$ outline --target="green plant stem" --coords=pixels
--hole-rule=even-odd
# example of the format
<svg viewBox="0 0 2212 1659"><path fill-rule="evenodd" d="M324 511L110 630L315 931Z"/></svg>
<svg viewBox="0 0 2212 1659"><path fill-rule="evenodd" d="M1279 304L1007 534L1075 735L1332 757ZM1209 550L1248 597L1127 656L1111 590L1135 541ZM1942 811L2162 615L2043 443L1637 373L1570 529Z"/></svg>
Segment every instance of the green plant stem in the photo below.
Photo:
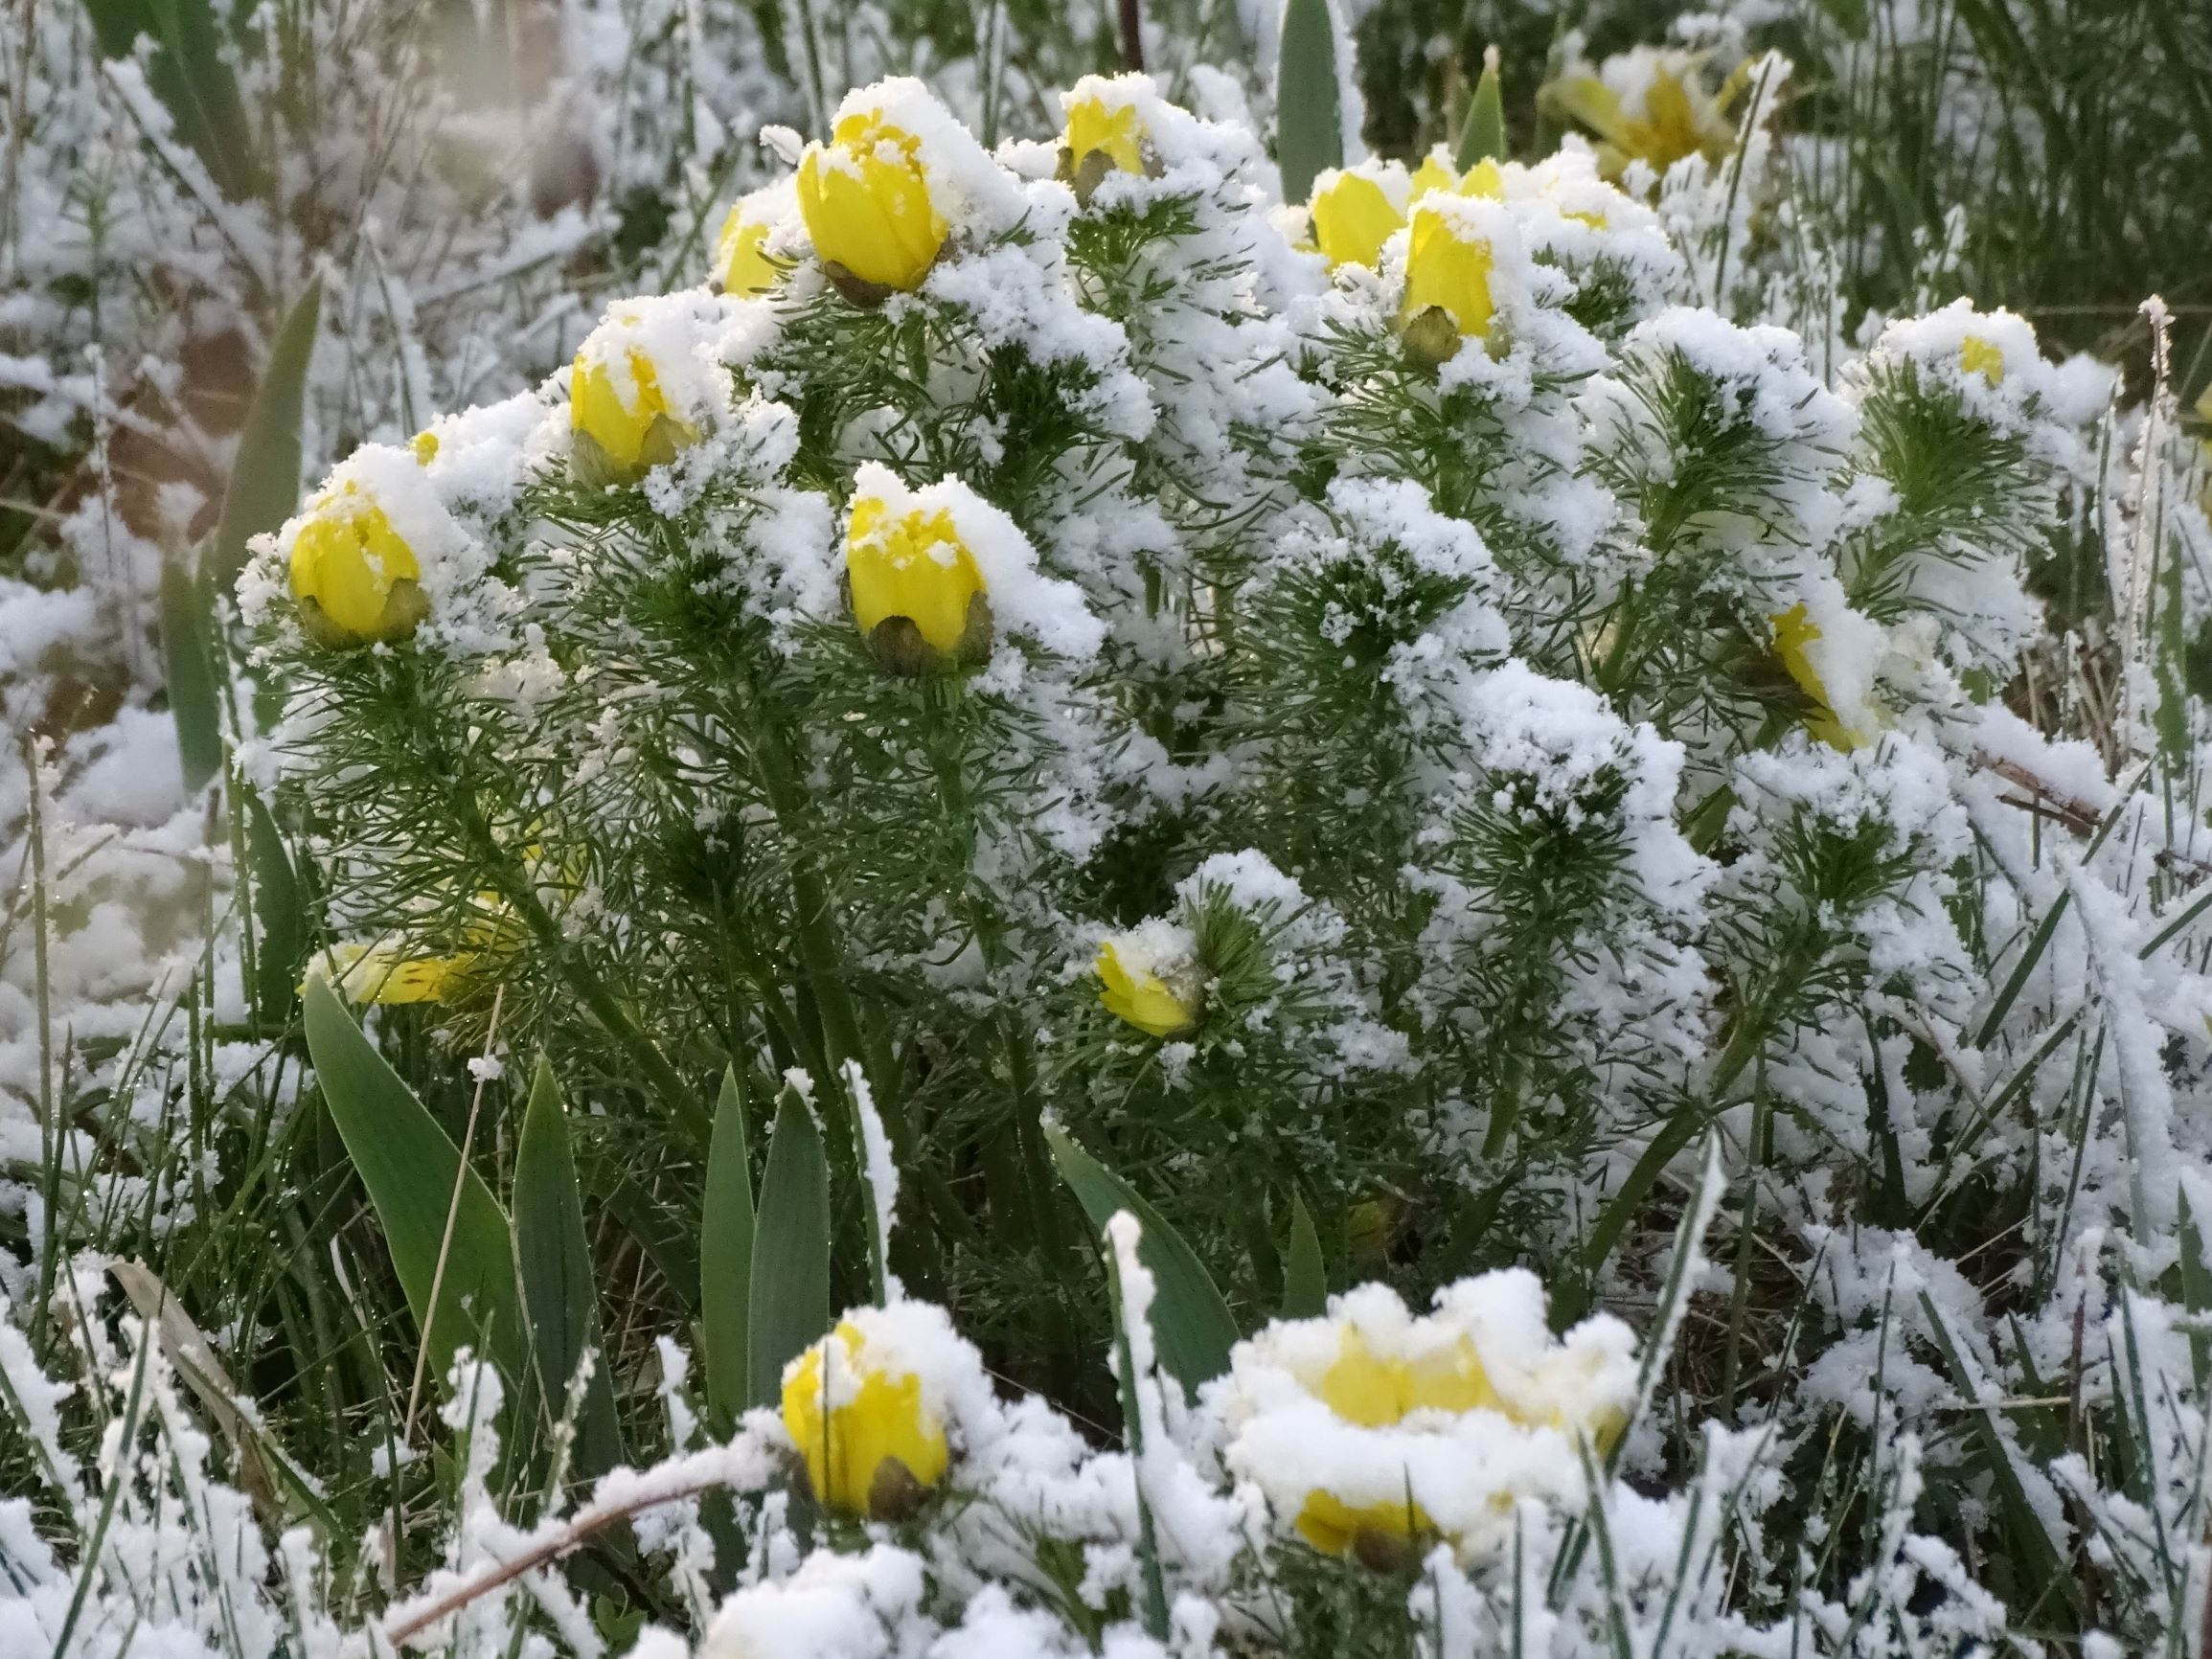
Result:
<svg viewBox="0 0 2212 1659"><path fill-rule="evenodd" d="M539 898L532 878L509 857L465 788L455 790L451 807L465 833L473 840L494 884L527 925L570 988L636 1065L702 1153L711 1142L712 1120L694 1091L646 1033L633 1020L603 978L588 964Z"/></svg>

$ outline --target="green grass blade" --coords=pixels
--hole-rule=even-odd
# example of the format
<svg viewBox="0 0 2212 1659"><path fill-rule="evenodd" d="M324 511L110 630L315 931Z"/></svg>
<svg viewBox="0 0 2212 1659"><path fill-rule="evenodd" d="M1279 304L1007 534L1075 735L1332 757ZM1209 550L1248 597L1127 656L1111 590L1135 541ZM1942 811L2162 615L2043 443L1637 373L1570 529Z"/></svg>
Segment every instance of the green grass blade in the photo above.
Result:
<svg viewBox="0 0 2212 1659"><path fill-rule="evenodd" d="M1499 54L1494 44L1485 49L1482 70L1469 107L1455 156L1455 164L1463 171L1487 159L1503 160L1507 159Z"/></svg>
<svg viewBox="0 0 2212 1659"><path fill-rule="evenodd" d="M252 890L254 923L258 931L257 982L254 991L257 1011L265 1028L280 1030L290 1012L308 946L308 931L303 911L300 886L282 833L257 792L241 784L234 791L245 818L246 851Z"/></svg>
<svg viewBox="0 0 2212 1659"><path fill-rule="evenodd" d="M599 1358L584 1394L573 1459L575 1471L585 1478L598 1477L623 1461L607 1352L598 1326L593 1273L564 1104L551 1065L541 1057L536 1066L516 1149L513 1196L513 1249L540 1386L556 1416L585 1350L595 1351Z"/></svg>
<svg viewBox="0 0 2212 1659"><path fill-rule="evenodd" d="M1951 1382L1965 1405L1965 1418L1984 1452L2005 1520L2005 1533L2028 1558L2020 1563L2023 1582L2040 1587L2056 1587L2077 1612L2081 1610L2082 1586L2066 1567L2064 1551L2045 1530L2027 1495L1991 1406L1981 1402L1971 1373L1932 1298L1924 1289L1919 1297L1936 1349Z"/></svg>
<svg viewBox="0 0 2212 1659"><path fill-rule="evenodd" d="M2185 1182L2178 1193L2178 1267L2183 1307L2201 1318L2212 1310L2212 1265L2208 1265L2201 1229L2194 1216ZM2194 1377L2201 1390L2212 1375L2212 1336L2201 1329L2190 1330L2188 1338L2192 1353Z"/></svg>
<svg viewBox="0 0 2212 1659"><path fill-rule="evenodd" d="M707 1167L700 1225L701 1320L708 1398L713 1410L732 1421L748 1399L747 1349L755 1223L755 1205L747 1140L746 1102L735 1066L726 1069L718 1099Z"/></svg>
<svg viewBox="0 0 2212 1659"><path fill-rule="evenodd" d="M524 1376L527 1358L507 1215L473 1170L462 1173L455 1145L358 1028L324 977L309 978L303 1000L305 1033L321 1092L374 1207L409 1307L422 1329L433 1375L443 1380L457 1348L466 1345L489 1353L513 1380ZM457 1174L462 1181L451 1243L435 1311L429 1306Z"/></svg>
<svg viewBox="0 0 2212 1659"><path fill-rule="evenodd" d="M1200 1384L1225 1373L1239 1331L1225 1301L1191 1247L1131 1186L1089 1155L1057 1126L1047 1125L1044 1134L1060 1171L1082 1205L1094 1230L1102 1231L1114 1214L1125 1210L1136 1216L1144 1231L1138 1253L1158 1285L1152 1315L1160 1361L1193 1398Z"/></svg>
<svg viewBox="0 0 2212 1659"><path fill-rule="evenodd" d="M1316 1230L1301 1195L1294 1193L1289 1241L1285 1255L1282 1317L1292 1319L1314 1318L1325 1314L1327 1294L1325 1267Z"/></svg>
<svg viewBox="0 0 2212 1659"><path fill-rule="evenodd" d="M747 1403L772 1406L780 1398L783 1372L790 1360L827 1332L830 1325L831 1226L828 1172L820 1128L797 1089L784 1094L775 1122L763 1178L750 1263Z"/></svg>
<svg viewBox="0 0 2212 1659"><path fill-rule="evenodd" d="M1329 0L1288 0L1283 14L1277 81L1277 148L1285 202L1303 203L1310 198L1313 181L1322 170L1343 165L1340 91L1335 55L1335 22Z"/></svg>
<svg viewBox="0 0 2212 1659"><path fill-rule="evenodd" d="M247 541L255 534L278 530L298 507L301 491L302 450L301 428L305 383L319 327L321 285L319 277L308 284L284 323L241 429L238 452L208 557L208 580L226 592L235 583L247 557Z"/></svg>
<svg viewBox="0 0 2212 1659"><path fill-rule="evenodd" d="M175 723L183 780L188 792L195 792L215 776L222 764L221 693L217 673L211 589L207 581L194 572L190 559L172 558L165 561L159 592L159 632L167 692Z"/></svg>

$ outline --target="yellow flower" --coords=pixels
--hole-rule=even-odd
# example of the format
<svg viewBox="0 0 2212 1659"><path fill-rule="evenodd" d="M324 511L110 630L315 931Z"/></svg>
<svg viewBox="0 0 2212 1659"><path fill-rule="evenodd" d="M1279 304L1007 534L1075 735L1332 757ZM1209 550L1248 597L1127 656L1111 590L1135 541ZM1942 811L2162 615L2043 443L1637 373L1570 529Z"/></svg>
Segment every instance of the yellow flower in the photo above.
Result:
<svg viewBox="0 0 2212 1659"><path fill-rule="evenodd" d="M1616 179L1631 160L1642 160L1662 175L1675 162L1697 152L1718 163L1733 148L1736 128L1726 112L1747 84L1752 64L1748 60L1731 73L1718 95L1706 95L1699 78L1705 59L1703 54L1665 53L1656 57L1642 95L1640 111L1632 112L1620 95L1595 76L1569 76L1541 89L1543 102L1597 134L1600 172Z"/></svg>
<svg viewBox="0 0 2212 1659"><path fill-rule="evenodd" d="M1408 1499L1352 1507L1326 1489L1317 1489L1307 1495L1294 1521L1296 1530L1315 1551L1334 1557L1356 1558L1378 1571L1389 1572L1403 1563L1415 1539L1434 1535L1435 1525L1419 1504Z"/></svg>
<svg viewBox="0 0 2212 1659"><path fill-rule="evenodd" d="M1393 202L1381 180L1370 172L1335 170L1323 174L1312 194L1309 209L1315 243L1333 267L1348 263L1373 268L1379 261L1382 245L1405 222L1402 211Z"/></svg>
<svg viewBox="0 0 2212 1659"><path fill-rule="evenodd" d="M1490 278L1495 259L1491 245L1456 216L1430 203L1415 207L1411 220L1402 317L1410 325L1433 307L1448 315L1458 336L1487 338L1494 321L1494 309Z"/></svg>
<svg viewBox="0 0 2212 1659"><path fill-rule="evenodd" d="M653 466L667 464L700 436L697 429L675 413L664 394L652 360L640 347L627 348L627 389L619 383L604 348L595 352L589 341L576 356L571 381L572 460L580 476L598 483L635 482Z"/></svg>
<svg viewBox="0 0 2212 1659"><path fill-rule="evenodd" d="M813 1495L823 1504L853 1514L888 1519L901 1518L942 1479L949 1464L949 1446L943 1422L924 1405L921 1376L911 1372L896 1374L868 1357L864 1332L846 1319L826 1338L808 1349L785 1373L782 1396L783 1422L803 1456Z"/></svg>
<svg viewBox="0 0 2212 1659"><path fill-rule="evenodd" d="M1964 338L1960 351L1961 369L1966 373L1981 375L1989 386L1994 389L2000 385L2004 375L2005 360L2001 349L1991 341L1981 336L1970 334Z"/></svg>
<svg viewBox="0 0 2212 1659"><path fill-rule="evenodd" d="M1444 160L1437 150L1431 149L1411 175L1409 200L1417 201L1423 196L1433 192L1456 193L1463 188L1461 177L1455 169Z"/></svg>
<svg viewBox="0 0 2212 1659"><path fill-rule="evenodd" d="M1493 199L1503 199L1505 193L1505 179L1501 169L1495 159L1486 158L1477 163L1456 185L1456 194Z"/></svg>
<svg viewBox="0 0 2212 1659"><path fill-rule="evenodd" d="M747 298L771 291L783 278L784 267L765 254L764 243L773 222L757 193L739 198L732 206L718 238L716 264L724 292Z"/></svg>
<svg viewBox="0 0 2212 1659"><path fill-rule="evenodd" d="M1317 1395L1338 1418L1363 1428L1388 1428L1420 1409L1454 1414L1479 1409L1503 1409L1471 1339L1463 1334L1454 1345L1409 1359L1378 1356L1357 1324L1342 1326L1338 1354L1321 1380ZM1297 1531L1317 1550L1335 1556L1353 1556L1378 1569L1395 1565L1408 1540L1436 1532L1431 1518L1411 1498L1353 1506L1323 1488L1306 1493L1294 1522Z"/></svg>
<svg viewBox="0 0 2212 1659"><path fill-rule="evenodd" d="M426 429L417 434L410 442L409 449L419 464L427 466L436 459L441 447L440 441L434 431Z"/></svg>
<svg viewBox="0 0 2212 1659"><path fill-rule="evenodd" d="M1814 706L1805 716L1804 726L1813 737L1844 754L1864 745L1866 736L1843 724L1831 708L1828 690L1807 648L1823 637L1821 629L1813 622L1803 602L1770 618L1774 630L1773 644L1776 654L1792 680Z"/></svg>
<svg viewBox="0 0 2212 1659"><path fill-rule="evenodd" d="M913 509L901 512L879 495L861 495L855 500L847 535L847 567L855 623L871 643L893 644L888 636L879 643L877 632L887 623L905 622L927 648L942 658L971 659L988 652L991 622L984 577L946 510Z"/></svg>
<svg viewBox="0 0 2212 1659"><path fill-rule="evenodd" d="M798 199L811 240L826 268L883 288L908 291L918 286L942 249L950 229L934 203L919 157L920 140L869 110L842 116L834 125L832 146L809 145L798 171Z"/></svg>
<svg viewBox="0 0 2212 1659"><path fill-rule="evenodd" d="M394 640L409 634L427 613L427 601L420 587L421 569L414 552L396 531L383 509L350 481L343 488L319 497L296 534L289 559L289 584L305 629L327 645L354 645Z"/></svg>
<svg viewBox="0 0 2212 1659"><path fill-rule="evenodd" d="M1357 1325L1344 1325L1338 1355L1321 1380L1319 1396L1339 1418L1367 1428L1394 1425L1418 1409L1456 1413L1499 1406L1499 1398L1471 1339L1463 1334L1454 1345L1409 1360L1377 1355Z"/></svg>
<svg viewBox="0 0 2212 1659"><path fill-rule="evenodd" d="M1201 1010L1201 998L1193 974L1177 974L1183 989L1149 967L1132 968L1123 958L1123 947L1135 942L1126 935L1103 943L1094 966L1101 984L1100 1000L1118 1018L1154 1037L1165 1038L1183 1033L1196 1024Z"/></svg>
<svg viewBox="0 0 2212 1659"><path fill-rule="evenodd" d="M335 944L329 953L336 973L333 985L350 1002L384 1005L403 1005L444 1002L458 979L479 960L479 952L465 952L447 956L408 958L395 943Z"/></svg>
<svg viewBox="0 0 2212 1659"><path fill-rule="evenodd" d="M1135 104L1127 103L1109 110L1103 97L1093 94L1069 102L1062 143L1073 170L1080 174L1087 158L1094 153L1105 155L1116 170L1141 174L1147 170L1142 150L1144 135Z"/></svg>

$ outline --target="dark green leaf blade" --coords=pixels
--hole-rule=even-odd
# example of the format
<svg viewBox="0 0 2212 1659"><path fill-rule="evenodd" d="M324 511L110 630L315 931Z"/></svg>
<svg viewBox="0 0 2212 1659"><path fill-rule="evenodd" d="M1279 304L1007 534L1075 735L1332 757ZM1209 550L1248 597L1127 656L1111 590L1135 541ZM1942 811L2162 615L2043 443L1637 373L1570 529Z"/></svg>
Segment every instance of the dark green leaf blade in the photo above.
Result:
<svg viewBox="0 0 2212 1659"><path fill-rule="evenodd" d="M708 1160L700 1225L701 1324L709 1401L716 1412L733 1420L748 1400L747 1352L755 1220L744 1095L734 1065L726 1070L718 1103Z"/></svg>
<svg viewBox="0 0 2212 1659"><path fill-rule="evenodd" d="M278 530L297 508L301 493L302 445L301 431L305 383L319 327L321 282L313 279L293 307L274 343L265 371L247 414L215 534L209 546L207 571L210 581L224 592L234 585L247 557L247 541L255 534Z"/></svg>
<svg viewBox="0 0 2212 1659"><path fill-rule="evenodd" d="M159 629L167 692L176 727L183 780L188 792L197 791L221 769L224 749L221 719L221 691L217 667L212 592L205 579L195 575L188 558L171 558L165 561L159 595Z"/></svg>
<svg viewBox="0 0 2212 1659"><path fill-rule="evenodd" d="M1046 1125L1045 1136L1060 1173L1082 1205L1095 1232L1102 1231L1114 1214L1125 1210L1135 1216L1144 1230L1138 1254L1157 1283L1152 1317L1161 1364L1195 1397L1198 1385L1227 1372L1230 1351L1240 1336L1236 1324L1218 1288L1190 1246L1129 1183L1098 1162L1057 1126Z"/></svg>
<svg viewBox="0 0 2212 1659"><path fill-rule="evenodd" d="M773 1128L761 1190L750 1265L747 1404L771 1406L780 1398L783 1371L789 1361L827 1332L830 1323L830 1213L828 1173L820 1129L807 1102L792 1088L784 1094Z"/></svg>
<svg viewBox="0 0 2212 1659"><path fill-rule="evenodd" d="M595 1351L599 1359L587 1385L578 1424L573 1468L582 1477L595 1478L623 1461L606 1351L598 1327L592 1269L565 1109L551 1065L541 1056L536 1069L515 1155L513 1206L514 1253L540 1385L555 1416L563 1408L567 1389L585 1350Z"/></svg>
<svg viewBox="0 0 2212 1659"><path fill-rule="evenodd" d="M488 1351L511 1379L522 1378L527 1358L507 1216L491 1192L472 1170L462 1176L451 1244L434 1315L429 1304L461 1159L451 1140L354 1023L325 978L310 977L303 1000L306 1037L324 1100L371 1198L409 1306L425 1336L430 1374L442 1381L459 1346Z"/></svg>
<svg viewBox="0 0 2212 1659"><path fill-rule="evenodd" d="M1506 157L1506 140L1502 103L1501 75L1498 49L1494 45L1485 49L1483 68L1466 116L1454 161L1462 172L1486 159L1503 161Z"/></svg>
<svg viewBox="0 0 2212 1659"><path fill-rule="evenodd" d="M1336 59L1336 25L1329 0L1288 0L1283 14L1277 81L1277 151L1285 201L1295 204L1309 200L1314 179L1322 170L1343 165L1340 89Z"/></svg>
<svg viewBox="0 0 2212 1659"><path fill-rule="evenodd" d="M300 887L284 837L258 792L241 783L234 792L244 813L246 850L252 891L253 920L258 932L256 1011L265 1027L280 1028L291 1011L308 948L308 934Z"/></svg>
<svg viewBox="0 0 2212 1659"><path fill-rule="evenodd" d="M1294 1193L1289 1242L1285 1257L1282 1316L1290 1319L1316 1318L1326 1313L1327 1291L1325 1267L1317 1233L1301 1194Z"/></svg>

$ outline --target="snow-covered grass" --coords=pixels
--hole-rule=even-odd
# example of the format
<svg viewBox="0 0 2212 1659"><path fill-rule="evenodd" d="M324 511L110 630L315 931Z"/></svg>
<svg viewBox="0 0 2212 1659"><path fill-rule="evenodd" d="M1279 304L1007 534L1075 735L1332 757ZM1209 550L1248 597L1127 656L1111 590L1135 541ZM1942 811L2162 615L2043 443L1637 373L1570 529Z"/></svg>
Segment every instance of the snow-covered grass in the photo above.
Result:
<svg viewBox="0 0 2212 1659"><path fill-rule="evenodd" d="M186 40L100 68L86 14L39 7L10 36L5 406L52 501L0 576L0 678L21 756L0 785L0 1653L1020 1659L1051 1655L2201 1653L2208 1612L2212 964L2200 649L2212 546L2160 307L2147 374L2059 354L1995 293L1902 292L1863 320L1848 219L1811 186L1783 57L1661 47L1551 66L1545 105L1578 129L1504 156L1338 157L1382 216L1350 259L1280 192L1266 108L1277 47L1350 61L1328 7L1147 9L1152 78L1082 78L1103 47L1055 14L584 4L485 52L478 14L270 10L210 59Z"/></svg>

